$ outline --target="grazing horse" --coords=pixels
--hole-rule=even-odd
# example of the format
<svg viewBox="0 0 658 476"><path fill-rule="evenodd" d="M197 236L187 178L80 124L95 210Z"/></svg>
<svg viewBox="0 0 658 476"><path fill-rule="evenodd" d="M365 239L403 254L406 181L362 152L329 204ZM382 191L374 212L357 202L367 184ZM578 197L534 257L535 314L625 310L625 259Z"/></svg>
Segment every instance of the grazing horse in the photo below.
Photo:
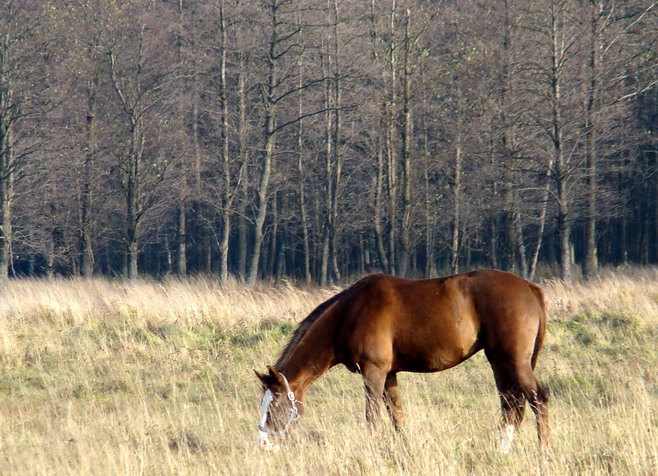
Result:
<svg viewBox="0 0 658 476"><path fill-rule="evenodd" d="M350 371L361 373L365 383L367 420L374 425L384 402L396 429L402 428L404 419L397 380L397 372L435 372L450 368L464 361L483 349L493 371L500 398L502 413L501 451L509 452L515 429L523 418L526 399L535 413L540 444L547 445L549 435L547 394L533 373L545 333L546 317L543 293L539 286L509 273L495 270L478 270L438 279L410 280L381 274L368 276L321 304L301 322L277 362L264 373L255 371L264 388L257 445L268 450L277 446L274 440L282 438L302 413L304 395L315 380L333 366L343 363Z"/></svg>

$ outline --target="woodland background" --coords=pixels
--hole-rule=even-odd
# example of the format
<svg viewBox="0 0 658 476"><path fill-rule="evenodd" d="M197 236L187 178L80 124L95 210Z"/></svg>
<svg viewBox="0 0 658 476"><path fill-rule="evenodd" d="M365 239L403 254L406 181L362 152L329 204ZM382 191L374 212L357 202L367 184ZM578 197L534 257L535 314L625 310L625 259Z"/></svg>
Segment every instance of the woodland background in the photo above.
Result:
<svg viewBox="0 0 658 476"><path fill-rule="evenodd" d="M540 273L570 279L594 275L599 266L658 263L658 83L658 8L653 0L422 1L418 0L0 0L0 277L43 275L148 275L214 273L222 280L290 279L324 285L375 270L419 278L481 266L511 270L533 279Z"/></svg>

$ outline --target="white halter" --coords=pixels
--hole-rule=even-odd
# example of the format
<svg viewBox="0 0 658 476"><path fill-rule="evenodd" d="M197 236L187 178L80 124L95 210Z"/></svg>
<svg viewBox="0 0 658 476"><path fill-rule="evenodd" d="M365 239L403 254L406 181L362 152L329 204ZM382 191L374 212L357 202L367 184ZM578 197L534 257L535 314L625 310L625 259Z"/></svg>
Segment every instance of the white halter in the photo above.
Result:
<svg viewBox="0 0 658 476"><path fill-rule="evenodd" d="M280 437L284 436L288 431L291 425L296 419L300 418L299 410L296 404L297 402L295 396L290 387L287 378L281 373L286 388L288 400L291 402L291 408L288 420L281 431L276 431L266 427L268 409L274 398L273 393L268 388L265 392L261 405L261 415L258 430L257 446L272 449L273 445L269 440L269 435Z"/></svg>

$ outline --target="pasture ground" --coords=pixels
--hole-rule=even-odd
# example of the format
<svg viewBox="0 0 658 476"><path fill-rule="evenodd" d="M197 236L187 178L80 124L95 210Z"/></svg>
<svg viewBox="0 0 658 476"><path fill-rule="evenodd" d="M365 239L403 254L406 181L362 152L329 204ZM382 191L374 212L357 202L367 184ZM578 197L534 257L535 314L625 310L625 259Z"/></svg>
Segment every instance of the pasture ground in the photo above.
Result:
<svg viewBox="0 0 658 476"><path fill-rule="evenodd" d="M312 387L306 399L306 415L294 438L278 453L263 453L254 449L261 391L252 370L273 363L296 324L317 304L338 290L301 289L287 284L246 289L234 284L223 288L210 279L123 282L103 280L12 280L0 293L0 474L332 474L658 474L658 269L604 273L598 280L566 287L558 281L544 282L549 308L548 334L536 373L551 392L550 408L553 437L551 449L543 454L538 451L533 416L529 410L509 456L497 452L499 409L492 373L482 353L452 370L428 375L401 374L399 378L408 421L406 430L397 435L387 420L373 439L364 420L364 399L361 379L342 368L333 369Z"/></svg>

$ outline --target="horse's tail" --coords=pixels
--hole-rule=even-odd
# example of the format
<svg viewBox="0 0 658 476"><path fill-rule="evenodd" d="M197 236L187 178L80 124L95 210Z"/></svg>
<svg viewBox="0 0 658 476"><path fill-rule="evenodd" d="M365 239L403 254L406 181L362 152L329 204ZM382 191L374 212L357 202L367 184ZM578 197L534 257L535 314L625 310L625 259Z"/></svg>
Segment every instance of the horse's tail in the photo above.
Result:
<svg viewBox="0 0 658 476"><path fill-rule="evenodd" d="M534 370L542 346L545 334L547 317L546 312L546 305L543 291L540 286L534 283L529 283L530 288L538 302L540 307L539 326L535 341L535 345L531 359L531 365Z"/></svg>

